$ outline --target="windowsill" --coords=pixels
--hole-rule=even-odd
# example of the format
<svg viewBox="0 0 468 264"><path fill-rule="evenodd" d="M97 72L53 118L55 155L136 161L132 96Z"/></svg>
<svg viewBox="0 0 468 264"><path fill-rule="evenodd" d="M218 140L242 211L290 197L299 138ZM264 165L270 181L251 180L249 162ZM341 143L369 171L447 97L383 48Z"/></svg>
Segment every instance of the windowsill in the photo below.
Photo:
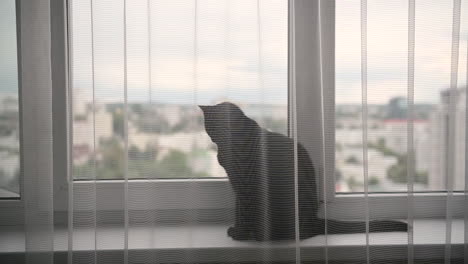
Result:
<svg viewBox="0 0 468 264"><path fill-rule="evenodd" d="M193 249L203 252L212 252L222 249L224 254L230 250L237 252L244 250L249 251L249 254L258 255L259 251L273 248L277 250L294 250L295 242L245 242L235 241L226 235L227 225L215 224L200 224L188 226L160 226L153 228L153 234L148 233L148 227L130 227L129 232L129 250L152 252L150 248L155 248L157 252L166 250L173 253L178 250ZM444 220L415 220L414 229L414 243L415 249L427 246L431 248L432 253L442 252L445 245L445 230L446 226ZM0 254L20 254L24 252L24 234L19 227L0 227ZM98 249L106 252L121 251L124 247L123 239L124 235L122 226L109 226L100 228L97 235ZM329 235L326 242L330 250L337 249L341 257L348 248L356 255L356 250L365 247L366 234L343 234L341 235ZM386 250L392 249L406 251L407 233L399 232L391 232L389 233L370 233L369 238L371 246L376 249L385 246ZM76 252L94 251L95 239L93 228L76 228L74 235L74 247ZM315 258L319 257L325 243L325 236L318 236L300 241L301 254ZM464 219L454 219L452 223L452 250L455 256L458 250L457 245L461 246L459 252L463 254L464 232ZM57 228L55 239L55 252L67 252L67 230ZM389 255L395 257L395 251Z"/></svg>
<svg viewBox="0 0 468 264"><path fill-rule="evenodd" d="M1 198L10 199L16 199L20 197L18 193L13 192L3 188L0 188L0 200Z"/></svg>

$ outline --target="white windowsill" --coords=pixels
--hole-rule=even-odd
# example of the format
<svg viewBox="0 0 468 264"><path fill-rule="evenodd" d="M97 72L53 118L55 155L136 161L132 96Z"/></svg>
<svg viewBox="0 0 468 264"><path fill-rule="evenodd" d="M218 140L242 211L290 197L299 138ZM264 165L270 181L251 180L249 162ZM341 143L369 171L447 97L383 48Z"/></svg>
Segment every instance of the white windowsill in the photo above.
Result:
<svg viewBox="0 0 468 264"><path fill-rule="evenodd" d="M157 252L166 250L173 252L179 250L193 249L202 251L206 250L211 252L221 249L225 257L228 251L237 252L244 250L249 250L249 254L258 256L258 253L272 248L276 250L294 250L295 242L245 242L235 241L226 235L227 225L213 224L201 224L186 226L158 226L152 229L154 234L150 235L148 227L129 227L129 250L144 250L150 253L153 247ZM445 233L446 227L445 220L415 220L414 229L414 248L429 246L443 250L446 238ZM0 227L0 254L24 253L24 234L19 227ZM99 227L98 236L98 250L107 251L122 251L124 247L123 239L124 235L122 226L109 227ZM383 247L399 249L405 253L408 235L403 232L391 232L387 233L370 233L369 238L371 246L377 248ZM339 235L329 235L327 241L329 249L339 249L341 255L347 248L354 252L365 246L365 234L343 234ZM74 248L76 252L94 251L94 230L90 228L75 228L74 239L75 243ZM322 250L325 243L325 236L318 236L303 240L299 243L303 256L309 256L318 257L317 250ZM464 245L464 219L454 219L452 223L452 245ZM62 252L67 251L67 229L56 229L55 244L55 251ZM438 254L435 249L434 254ZM310 254L306 253L310 250Z"/></svg>
<svg viewBox="0 0 468 264"><path fill-rule="evenodd" d="M18 198L20 197L18 193L13 192L6 189L0 188L0 198Z"/></svg>

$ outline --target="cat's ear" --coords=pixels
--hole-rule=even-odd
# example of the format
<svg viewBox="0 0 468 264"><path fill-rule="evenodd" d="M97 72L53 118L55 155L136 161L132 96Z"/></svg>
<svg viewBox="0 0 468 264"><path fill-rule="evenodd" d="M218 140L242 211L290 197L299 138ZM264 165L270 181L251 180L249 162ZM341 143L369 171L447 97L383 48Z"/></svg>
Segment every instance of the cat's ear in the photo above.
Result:
<svg viewBox="0 0 468 264"><path fill-rule="evenodd" d="M212 107L213 106L202 105L198 105L201 110L205 113L211 112L210 111Z"/></svg>

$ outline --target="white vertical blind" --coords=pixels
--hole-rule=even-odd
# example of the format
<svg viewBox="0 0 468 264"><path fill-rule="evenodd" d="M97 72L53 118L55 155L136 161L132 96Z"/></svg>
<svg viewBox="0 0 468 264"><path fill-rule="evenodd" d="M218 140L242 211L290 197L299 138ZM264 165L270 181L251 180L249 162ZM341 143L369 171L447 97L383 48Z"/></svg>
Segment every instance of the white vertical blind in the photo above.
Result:
<svg viewBox="0 0 468 264"><path fill-rule="evenodd" d="M361 3L361 66L362 100L362 135L363 165L364 189L365 216L366 251L365 259L367 263L370 263L369 231L369 219L370 211L369 213L368 188L368 174L369 170L368 163L368 111L367 98L368 94L367 89L367 41L367 0L362 0Z"/></svg>
<svg viewBox="0 0 468 264"><path fill-rule="evenodd" d="M458 74L459 46L461 6L461 0L454 0L453 3L452 28L452 35L450 81L449 96L448 100L449 104L448 113L448 139L447 167L446 182L447 190L446 233L445 262L446 264L451 262L452 250L451 244L452 240L453 213L452 200L453 196L456 160L455 151L456 140L455 135L456 135L455 126L457 119L456 103L458 90Z"/></svg>
<svg viewBox="0 0 468 264"><path fill-rule="evenodd" d="M407 171L408 207L407 222L410 227L408 230L408 249L407 254L408 260L408 264L414 263L414 216L413 212L414 202L414 183L415 169L414 164L415 160L414 145L414 84L415 56L415 0L408 0L408 63L407 70L408 68L407 79L407 91L408 99L407 98L408 109L407 144L407 165L408 163Z"/></svg>
<svg viewBox="0 0 468 264"><path fill-rule="evenodd" d="M468 203L467 199L468 185L468 171L465 167L465 188L464 193L465 197L465 205L463 209L464 211L464 238L463 255L465 259L468 259ZM466 46L466 60L465 86L468 87L468 40ZM468 118L468 104L468 96L465 96L465 124L468 124L467 118ZM465 143L465 164L467 164L468 152L468 144ZM468 129L465 128L465 140L468 138ZM467 10L467 3L463 4L464 10ZM464 12L465 20L467 16L467 12ZM466 22L465 25L466 27Z"/></svg>
<svg viewBox="0 0 468 264"><path fill-rule="evenodd" d="M467 197L468 191L468 170L465 169L465 176L464 197L465 205L463 209L464 213L464 258L468 260L468 204L467 200L468 196ZM466 50L466 63L465 84L468 88L468 43L467 41ZM468 144L465 143L465 164L467 164L468 150ZM468 118L468 113L466 109L465 110L465 125L468 124L467 120ZM468 129L465 129L465 141L468 137ZM465 106L468 106L468 96L466 96L465 99ZM465 4L464 3L465 10L467 5ZM465 18L467 16L465 11Z"/></svg>
<svg viewBox="0 0 468 264"><path fill-rule="evenodd" d="M23 140L23 186L26 263L57 263L56 252L67 251L67 263L192 263L209 262L302 263L306 261L376 263L450 263L467 262L467 209L458 202L467 197L466 146L466 83L468 79L467 58L467 4L459 0L424 3L412 0L391 2L361 0L344 3L315 0L91 0L70 2L71 80L72 103L71 170L68 210L68 244L64 249L57 238L63 228L54 217L54 208L51 110L49 0L22 2L22 16L32 16L35 23L22 25L22 36L34 41L22 42ZM291 168L292 175L282 177L284 199L276 199L270 151L279 151L270 145L270 134L249 135L259 149L255 157L237 157L240 146L224 132L226 143L215 146L206 131L201 105L213 105L225 101L233 102L262 127L290 138L291 148L278 163L276 169ZM250 212L261 223L247 234L260 241L234 241L226 232L236 221L241 191L226 177L229 169L221 167L217 155L223 147L228 147L228 159L239 168L257 166L258 186L252 186L252 178L244 185L263 205ZM336 234L339 230L333 222L317 222L318 236L301 240L302 222L300 153L304 149L308 151L315 168L317 186L310 196L320 207L319 218L328 220L361 221L360 234ZM416 217L432 209L431 198L443 204L436 219L446 227L437 231L444 242L429 245L432 234L422 232L424 222ZM409 223L408 233L372 234L374 219L400 220ZM401 96L406 115L376 121L386 101ZM267 241L276 230L277 218L284 217L293 235L286 241ZM358 126L347 135L339 134L340 110L351 116L349 124ZM393 150L390 142L379 143L379 125L401 140ZM342 150L353 135L359 135L347 151L358 156L342 164ZM422 156L435 162L425 166L441 173L433 180L433 174L420 174ZM386 172L396 168L404 173L400 182L389 180L389 175L379 176L385 166ZM330 25L328 16L335 7L344 16L334 19L347 30ZM403 215L393 212L395 197L405 202ZM278 213L272 201L291 205L292 210ZM421 130L430 131L432 141L421 141ZM438 99L423 111L420 107L427 98ZM435 91L426 79L445 86ZM347 178L349 191L337 188ZM421 128L420 124L430 119L434 123ZM351 185L350 171L357 172ZM425 221L436 220L433 213Z"/></svg>
<svg viewBox="0 0 468 264"><path fill-rule="evenodd" d="M296 73L296 42L295 44L296 36L295 25L296 19L295 14L296 6L295 1L289 1L288 6L289 10L288 14L290 18L290 24L288 30L290 31L291 37L289 41L289 64L291 67L289 70L289 91L290 95L289 100L290 109L289 120L290 127L289 132L293 139L293 150L294 184L294 220L295 244L294 242L295 252L295 264L301 263L301 249L299 243L300 239L299 196L299 167L298 152L297 113L297 108L296 79L295 81ZM273 258L270 262L275 260Z"/></svg>
<svg viewBox="0 0 468 264"><path fill-rule="evenodd" d="M323 1L319 0L317 7L318 27L317 25L318 39L319 61L319 71L321 102L320 100L321 106L321 119L323 123L331 120L326 118L327 108L328 104L325 97L327 88L324 81L324 69L323 57L324 51L323 46L325 42L323 34L323 20L322 15L323 5ZM321 172L323 175L322 183L323 217L326 221L328 218L327 209L327 197L328 199L327 189L328 187L326 178L330 176L328 168L331 165L327 164L328 159L324 157L326 157L328 152L326 136L328 133L326 126L321 126L321 155L323 156L321 160L322 162L322 168ZM323 254L325 262L328 263L329 258L328 243L328 225L325 221L323 228L324 240L321 244L323 244L324 248ZM317 199L319 199L320 195L316 195Z"/></svg>
<svg viewBox="0 0 468 264"><path fill-rule="evenodd" d="M20 61L21 77L20 81L22 106L21 119L22 138L21 143L21 158L22 174L29 176L24 179L21 194L24 204L24 213L25 263L54 263L54 214L53 191L52 144L52 108L50 46L50 8L48 0L38 1L20 1L20 20L21 51Z"/></svg>

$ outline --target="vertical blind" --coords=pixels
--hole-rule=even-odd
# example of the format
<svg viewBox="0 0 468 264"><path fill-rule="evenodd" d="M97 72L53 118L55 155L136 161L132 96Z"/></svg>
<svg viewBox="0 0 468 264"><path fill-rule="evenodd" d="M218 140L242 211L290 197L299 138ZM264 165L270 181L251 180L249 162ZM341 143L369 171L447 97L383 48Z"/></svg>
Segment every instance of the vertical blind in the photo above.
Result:
<svg viewBox="0 0 468 264"><path fill-rule="evenodd" d="M404 1L368 1L248 0L76 0L68 2L69 84L70 101L69 172L66 194L53 188L57 177L45 157L52 153L51 108L36 110L52 101L49 60L50 42L49 0L40 0L21 6L22 16L38 14L36 24L21 25L21 35L48 39L33 47L28 43L22 44L23 105L30 105L23 112L23 186L26 263L52 263L66 258L67 263L305 263L461 263L467 260L466 155L466 88L468 76L468 5L460 0L432 2ZM239 144L229 132L223 131L224 142L217 144L207 128L207 112L198 106L211 106L223 102L233 103L265 130L258 135L247 134ZM233 226L243 198L255 199L265 207L246 208L259 224L254 234L262 233L265 237L237 241L228 235L228 228ZM301 209L319 206L318 218L329 220L362 221L363 229L357 234L340 234L332 221L313 226L319 235L309 238L300 236L305 229ZM372 219L405 221L409 227L407 232L373 233ZM305 150L314 167L306 182L301 177ZM242 134L250 127L235 119L229 130ZM235 171L245 167L256 172L257 181ZM278 242L268 236L276 232L294 235ZM398 97L399 105L383 107L387 101ZM419 171L424 157L428 158L426 174ZM280 138L290 145L274 145L272 138ZM387 114L393 109L404 111L404 116ZM277 179L275 170L292 172ZM58 199L68 200L67 208L60 208ZM218 156L222 150L228 162L223 164ZM430 131L425 142L420 130ZM216 116L214 125L222 124L223 118ZM386 168L387 175L380 176L381 167ZM287 232L275 226L294 228ZM236 187L234 180L240 180L242 187ZM248 142L251 152L243 151ZM270 153L284 153L280 158Z"/></svg>

